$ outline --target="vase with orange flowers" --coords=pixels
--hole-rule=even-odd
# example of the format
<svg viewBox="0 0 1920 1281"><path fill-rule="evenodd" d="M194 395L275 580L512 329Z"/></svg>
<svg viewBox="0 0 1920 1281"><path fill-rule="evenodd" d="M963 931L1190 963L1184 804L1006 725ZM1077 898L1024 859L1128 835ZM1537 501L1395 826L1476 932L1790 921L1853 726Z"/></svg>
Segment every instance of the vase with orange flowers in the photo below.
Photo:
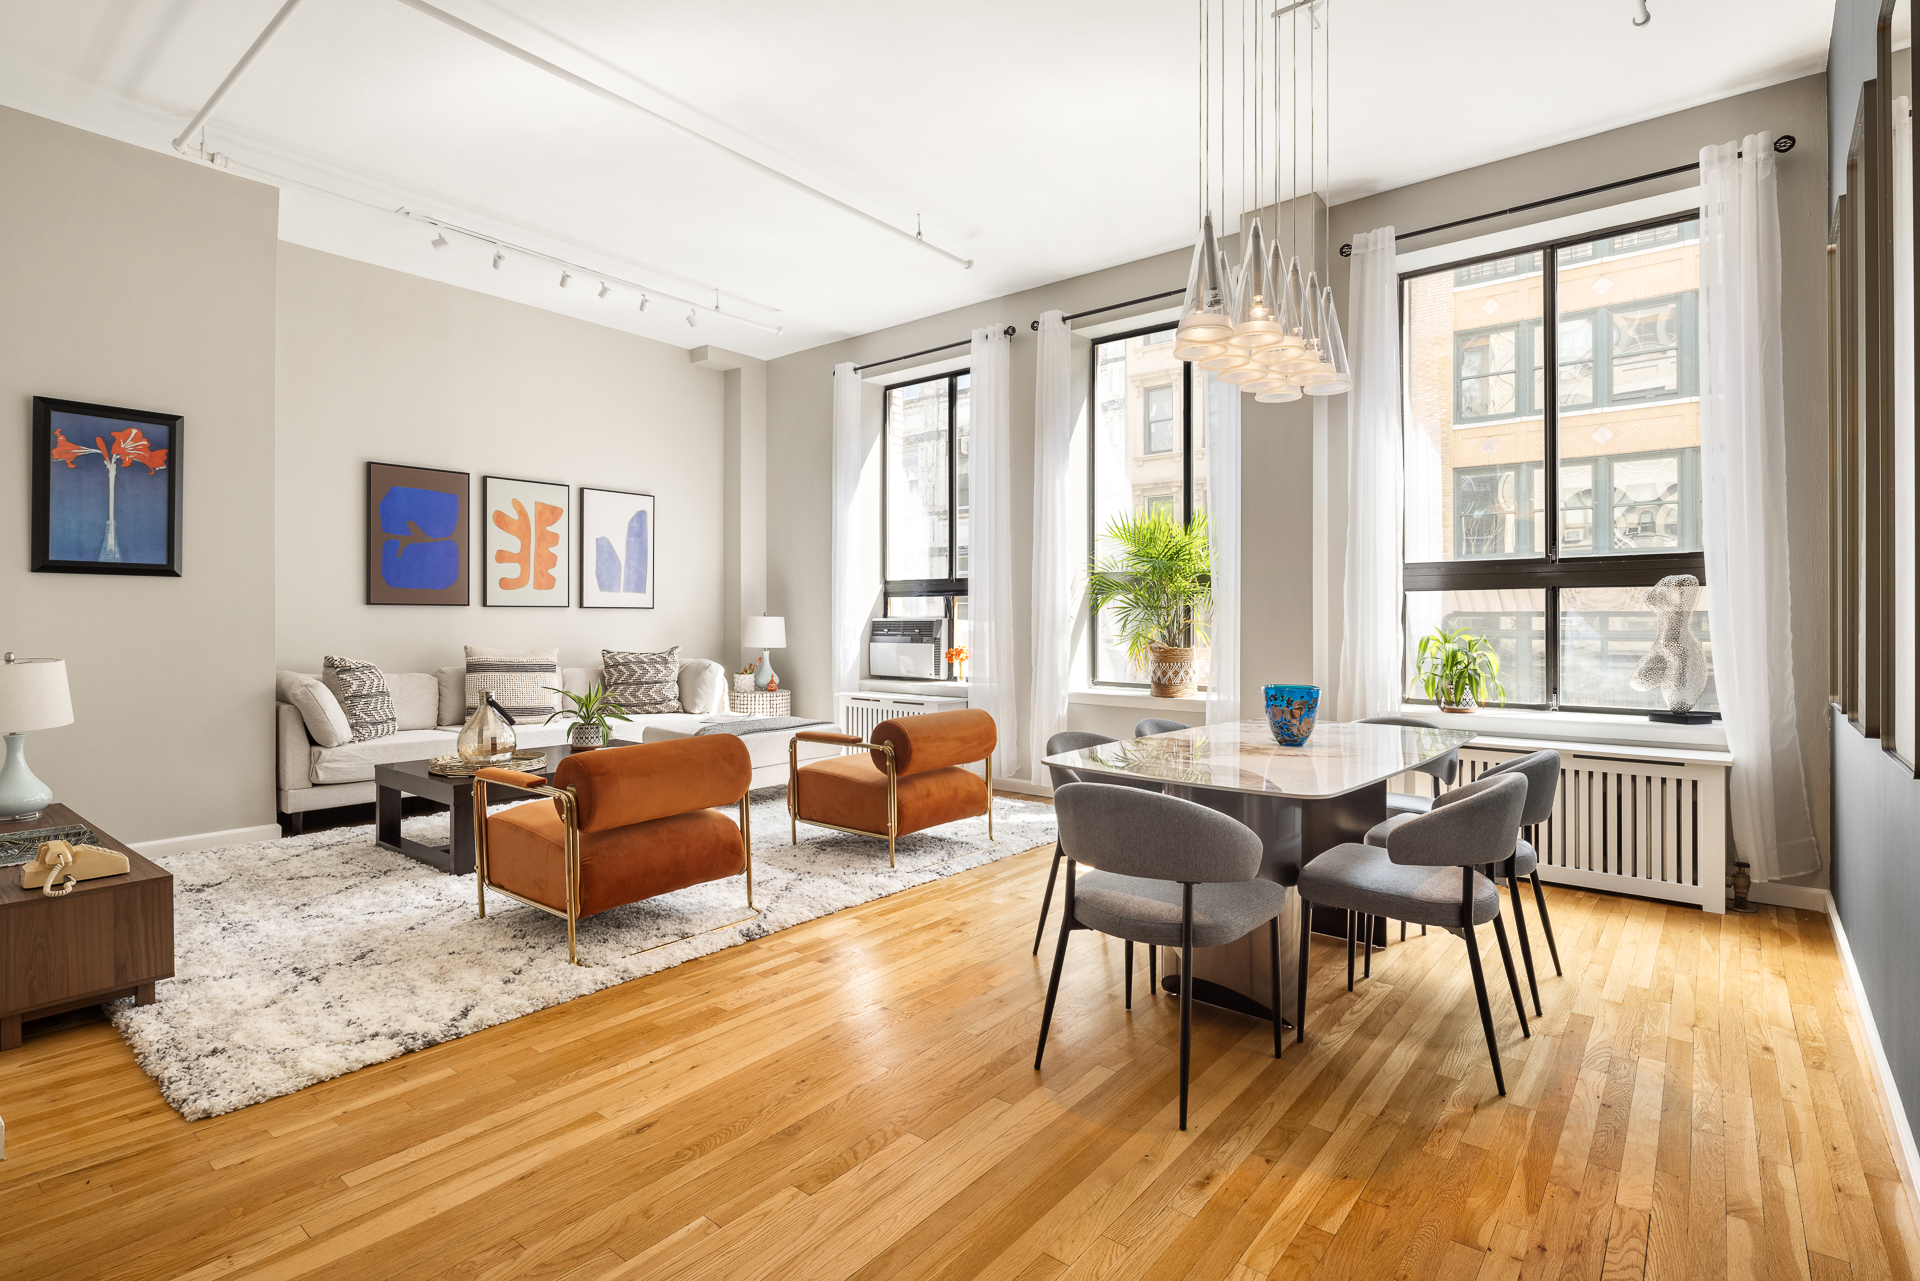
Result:
<svg viewBox="0 0 1920 1281"><path fill-rule="evenodd" d="M970 652L966 646L954 646L944 652L945 659L953 667L953 680L965 680L964 666L970 658Z"/></svg>

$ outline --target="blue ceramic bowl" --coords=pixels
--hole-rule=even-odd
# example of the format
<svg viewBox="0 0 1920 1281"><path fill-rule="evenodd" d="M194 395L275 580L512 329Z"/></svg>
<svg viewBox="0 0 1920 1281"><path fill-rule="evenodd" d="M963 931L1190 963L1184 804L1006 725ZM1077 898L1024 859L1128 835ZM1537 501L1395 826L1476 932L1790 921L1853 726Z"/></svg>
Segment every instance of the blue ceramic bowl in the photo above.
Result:
<svg viewBox="0 0 1920 1281"><path fill-rule="evenodd" d="M1264 686L1265 709L1271 731L1277 743L1283 746L1300 746L1308 740L1314 727L1320 690L1312 685L1273 684Z"/></svg>

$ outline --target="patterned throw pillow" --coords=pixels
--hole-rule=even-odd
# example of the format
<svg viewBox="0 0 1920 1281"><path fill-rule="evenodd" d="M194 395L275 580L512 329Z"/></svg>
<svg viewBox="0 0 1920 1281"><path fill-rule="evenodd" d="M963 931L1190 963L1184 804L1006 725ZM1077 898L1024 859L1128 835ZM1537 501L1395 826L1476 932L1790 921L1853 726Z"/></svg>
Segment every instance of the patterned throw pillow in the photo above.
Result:
<svg viewBox="0 0 1920 1281"><path fill-rule="evenodd" d="M558 696L552 690L562 685L558 649L512 651L466 646L465 713L470 718L486 693L492 692L495 702L519 723L540 723L558 708Z"/></svg>
<svg viewBox="0 0 1920 1281"><path fill-rule="evenodd" d="M397 724L394 705L382 670L372 663L329 655L324 658L324 684L334 695L345 714L355 742L390 736L396 732Z"/></svg>
<svg viewBox="0 0 1920 1281"><path fill-rule="evenodd" d="M603 666L602 681L608 695L631 715L642 715L680 712L678 675L680 647L675 646L666 651L657 653L602 651Z"/></svg>

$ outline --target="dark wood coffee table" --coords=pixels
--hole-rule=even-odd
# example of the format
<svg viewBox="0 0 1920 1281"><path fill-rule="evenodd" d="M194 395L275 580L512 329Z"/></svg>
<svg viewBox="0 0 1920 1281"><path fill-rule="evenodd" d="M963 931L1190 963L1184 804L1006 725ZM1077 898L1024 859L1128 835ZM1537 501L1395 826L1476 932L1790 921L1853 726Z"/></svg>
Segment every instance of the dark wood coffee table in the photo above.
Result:
<svg viewBox="0 0 1920 1281"><path fill-rule="evenodd" d="M66 896L47 897L40 888L22 889L20 864L0 867L0 1051L20 1046L22 1022L131 996L141 1005L153 1003L155 981L174 975L173 879L171 874L62 804L51 804L34 820L0 824L0 835L72 824L85 825L97 835L93 843L128 856L131 870L126 874L81 881Z"/></svg>
<svg viewBox="0 0 1920 1281"><path fill-rule="evenodd" d="M429 773L430 759L376 765L376 838L379 845L455 875L466 875L475 871L473 781L472 777L448 777ZM431 846L402 836L402 796L411 794L449 807L450 842L445 846ZM546 748L546 765L529 768L527 772L548 774L575 749L565 745ZM499 789L504 800L514 791L497 782L489 787ZM632 746L626 741L613 740L606 747Z"/></svg>

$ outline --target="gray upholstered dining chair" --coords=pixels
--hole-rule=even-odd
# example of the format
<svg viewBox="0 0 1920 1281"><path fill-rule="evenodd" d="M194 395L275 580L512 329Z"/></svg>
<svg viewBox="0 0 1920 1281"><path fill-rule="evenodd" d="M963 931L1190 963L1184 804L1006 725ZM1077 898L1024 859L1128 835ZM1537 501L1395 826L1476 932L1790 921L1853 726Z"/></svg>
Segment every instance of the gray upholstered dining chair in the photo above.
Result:
<svg viewBox="0 0 1920 1281"><path fill-rule="evenodd" d="M1458 775L1458 752L1456 748L1433 761L1417 767L1417 772L1429 774L1436 780L1435 793L1438 794L1438 785L1452 785ZM1388 815L1427 813L1432 807L1434 798L1402 793L1389 793L1387 799ZM1363 719L1355 723L1394 726L1419 729L1434 729L1433 725L1415 718L1396 716L1378 716Z"/></svg>
<svg viewBox="0 0 1920 1281"><path fill-rule="evenodd" d="M1513 839L1529 793L1523 779L1510 775L1472 783L1441 795L1433 811L1395 826L1385 847L1354 843L1339 844L1305 863L1299 878L1302 918L1297 997L1297 1035L1303 1038L1308 970L1308 919L1312 905L1442 927L1460 935L1466 943L1483 1028L1499 1093L1506 1094L1497 1041L1477 940L1477 925L1493 923L1523 1036L1531 1035L1500 911L1499 890L1486 873L1514 856Z"/></svg>
<svg viewBox="0 0 1920 1281"><path fill-rule="evenodd" d="M1050 736L1046 746L1046 755L1050 757L1119 741L1108 736L1086 731L1063 731ZM1117 777L1094 778L1065 767L1048 766L1053 788L1057 790L1072 782L1100 781L1155 792L1163 791L1160 784L1144 779L1125 779ZM1057 839L1044 895L1033 947L1033 955L1038 954L1061 863L1066 854L1064 844ZM1151 946L1148 950L1150 981L1157 990L1157 952Z"/></svg>
<svg viewBox="0 0 1920 1281"><path fill-rule="evenodd" d="M1145 718L1136 723L1135 737L1147 737L1184 730L1191 728L1183 723L1167 719Z"/></svg>
<svg viewBox="0 0 1920 1281"><path fill-rule="evenodd" d="M1286 888L1259 877L1264 843L1252 830L1225 814L1180 798L1103 784L1070 783L1055 793L1057 819L1068 860L1063 918L1044 1007L1034 1067L1040 1069L1071 933L1088 929L1124 939L1127 1000L1130 1009L1133 942L1181 948L1179 1125L1186 1129L1191 1050L1193 947L1222 947L1268 925L1275 1058L1282 1050L1279 959L1279 918L1285 907ZM1083 860L1095 869L1076 879L1074 862Z"/></svg>

